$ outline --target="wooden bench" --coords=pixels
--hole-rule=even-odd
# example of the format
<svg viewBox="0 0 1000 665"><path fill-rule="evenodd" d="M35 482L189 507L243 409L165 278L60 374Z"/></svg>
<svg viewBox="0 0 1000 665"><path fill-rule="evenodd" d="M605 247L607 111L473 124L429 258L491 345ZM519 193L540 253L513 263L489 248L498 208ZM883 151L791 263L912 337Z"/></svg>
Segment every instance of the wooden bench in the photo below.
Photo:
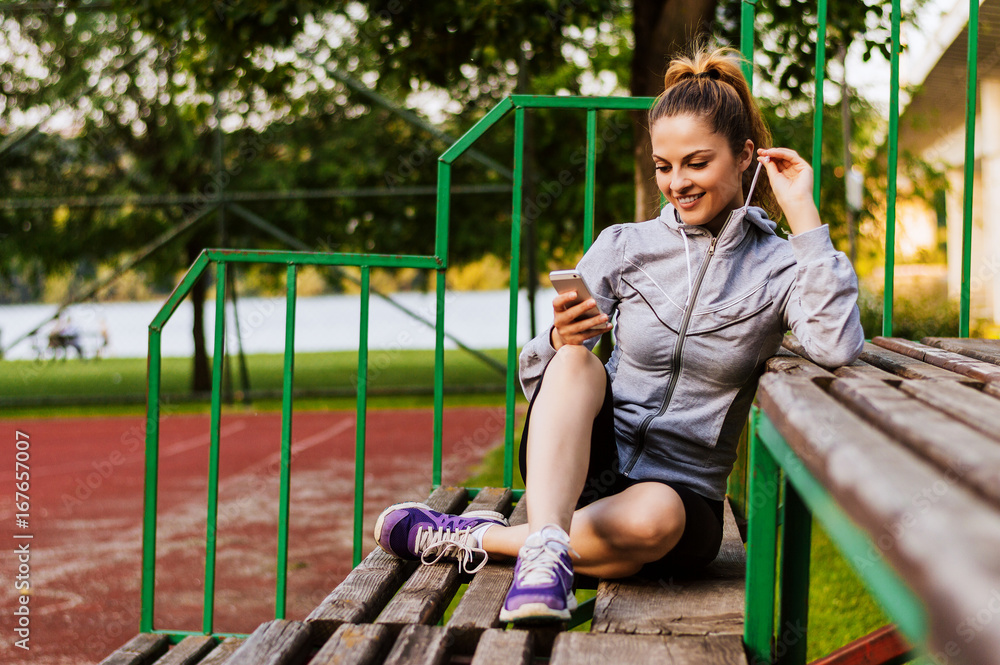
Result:
<svg viewBox="0 0 1000 665"><path fill-rule="evenodd" d="M588 632L567 631L565 626L505 630L497 616L513 576L513 562L491 561L474 576L461 575L454 564L419 565L392 558L377 548L302 621L275 620L264 624L245 640L229 638L219 644L207 637L187 638L171 648L165 636L139 635L103 662L109 665L172 665L327 664L342 663L433 664L460 662L476 665L527 664L538 658L549 658L554 665L606 664L610 659L625 663L716 663L720 665L747 664L742 642L744 598L745 550L732 513L727 503L724 542L718 559L702 574L688 579L599 581L594 599L592 629ZM526 504L523 500L512 509L512 493L504 489L482 489L470 504L463 488L438 488L427 501L435 509L451 512L478 509L499 510L517 524L526 520ZM442 624L444 612L464 581L469 584L450 617Z"/></svg>
<svg viewBox="0 0 1000 665"><path fill-rule="evenodd" d="M921 343L879 336L866 345L859 361L831 372L808 361L796 339L788 337L782 354L768 361L769 372L761 379L758 395L761 412L751 439L748 601L754 611L748 616L746 640L750 656L768 662L781 655L789 662L801 662L807 638L790 634L789 625L805 625L808 602L808 538L812 516L818 518L909 641L944 662L1000 663L1000 341L927 338ZM777 537L777 525L783 512L783 536ZM775 578L780 578L780 593L775 597ZM776 605L780 611L777 627L773 616Z"/></svg>

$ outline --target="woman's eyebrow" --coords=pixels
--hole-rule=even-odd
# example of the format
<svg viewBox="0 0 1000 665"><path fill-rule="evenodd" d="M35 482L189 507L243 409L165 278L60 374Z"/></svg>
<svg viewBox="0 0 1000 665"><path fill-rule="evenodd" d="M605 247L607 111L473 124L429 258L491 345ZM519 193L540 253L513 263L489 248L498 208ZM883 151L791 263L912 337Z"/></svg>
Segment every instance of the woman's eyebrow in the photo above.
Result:
<svg viewBox="0 0 1000 665"><path fill-rule="evenodd" d="M690 160L699 156L712 156L715 154L715 150L711 148L703 148L692 151L682 158L683 161ZM652 156L653 160L669 161L659 156L654 153Z"/></svg>

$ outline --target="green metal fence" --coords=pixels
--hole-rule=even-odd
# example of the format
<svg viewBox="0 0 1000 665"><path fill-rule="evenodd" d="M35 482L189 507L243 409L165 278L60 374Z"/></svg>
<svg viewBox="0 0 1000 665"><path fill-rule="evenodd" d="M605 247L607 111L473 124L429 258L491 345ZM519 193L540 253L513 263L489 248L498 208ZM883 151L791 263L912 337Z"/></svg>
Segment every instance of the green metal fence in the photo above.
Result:
<svg viewBox="0 0 1000 665"><path fill-rule="evenodd" d="M441 485L444 348L444 309L450 214L451 177L454 161L469 150L480 137L509 114L514 114L513 176L509 324L507 361L504 483L513 485L514 424L517 358L517 328L524 175L523 171L525 114L534 109L570 109L586 113L586 150L584 204L584 247L590 247L593 237L598 110L646 110L653 99L616 97L590 98L514 95L500 102L439 158L434 255L415 256L216 250L206 250L196 261L150 325L141 614L140 627L143 632L163 632L177 638L190 634L214 634L214 595L223 348L225 341L225 273L231 264L248 263L286 265L287 275L285 362L282 409L280 484L275 618L285 617L295 324L296 277L299 266L353 266L361 269L361 314L358 371L353 560L356 566L361 556L367 390L367 337L370 269L380 267L428 269L436 272L436 301L432 486ZM155 577L161 345L163 327L210 263L215 265L217 290L214 341L203 619L200 631L162 630L153 626ZM794 486L786 484L783 520L801 525L799 541L786 543L791 552L808 552L808 510L796 510L798 492L830 529L836 541L849 549L861 537L833 507L830 500L806 474L788 475ZM891 335L894 255L899 78L899 0L893 0L891 104L889 142L889 175L883 335ZM969 72L960 336L968 337L975 91L978 1L970 0ZM763 616L768 597L773 609L775 574L772 560L770 573L755 570L748 580L748 594L758 611L747 613L746 643L763 659L775 636L773 616ZM781 460L787 448L762 414L751 432L751 477L776 477L775 459ZM824 81L827 0L819 0L816 101L812 163L816 175L815 196L819 202L820 147L822 143L822 93ZM741 50L749 63L753 58L755 2L744 0L742 7ZM906 590L887 572L879 570L881 580L869 579L876 593L888 584L888 595L907 601ZM775 526L759 522L750 529L753 542L775 542ZM800 585L809 581L807 564L782 577ZM923 631L922 617L906 615L903 626ZM750 81L752 72L748 63L745 72ZM782 611L801 612L801 606Z"/></svg>

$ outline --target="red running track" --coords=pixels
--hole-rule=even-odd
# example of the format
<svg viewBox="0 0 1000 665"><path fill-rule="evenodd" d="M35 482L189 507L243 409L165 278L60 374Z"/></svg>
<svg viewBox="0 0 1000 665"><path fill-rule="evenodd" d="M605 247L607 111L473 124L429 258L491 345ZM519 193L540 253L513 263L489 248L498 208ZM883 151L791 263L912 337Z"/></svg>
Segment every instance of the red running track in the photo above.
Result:
<svg viewBox="0 0 1000 665"><path fill-rule="evenodd" d="M0 533L6 542L0 598L3 609L1 662L46 665L98 662L139 630L144 450L144 417L101 418L0 420L4 452ZM215 611L215 631L247 633L274 615L280 413L225 415L221 427L218 552ZM305 412L294 415L287 618L304 618L351 569L353 516L355 417L354 412ZM155 627L199 631L202 623L209 425L206 415L166 416L161 423ZM381 410L368 412L365 481L365 553L375 545L369 535L379 511L390 503L427 496L431 478L432 413L427 410ZM444 482L460 483L481 460L484 452L502 442L504 419L503 409L453 408L444 417ZM30 510L26 528L17 528L14 479L17 431L29 436ZM20 591L15 585L19 563L14 548L29 544L29 637L28 652L14 645Z"/></svg>

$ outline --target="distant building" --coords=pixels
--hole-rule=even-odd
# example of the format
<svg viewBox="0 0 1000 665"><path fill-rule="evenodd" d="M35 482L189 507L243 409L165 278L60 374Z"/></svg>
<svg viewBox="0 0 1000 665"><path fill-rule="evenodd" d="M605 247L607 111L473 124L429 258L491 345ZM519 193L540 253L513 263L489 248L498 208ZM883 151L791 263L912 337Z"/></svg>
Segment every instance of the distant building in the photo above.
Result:
<svg viewBox="0 0 1000 665"><path fill-rule="evenodd" d="M896 251L904 257L928 249L933 250L944 235L947 243L947 288L949 296L957 298L960 292L962 259L963 177L965 141L965 105L967 81L968 0L945 0L944 5L951 5L938 26L914 26L932 40L919 52L909 53L902 81L903 86L920 86L903 112L900 121L900 152L908 151L945 168L950 187L933 206L905 199L903 186L898 211L900 230ZM1000 324L1000 0L984 0L980 6L975 162L971 275L971 319Z"/></svg>

